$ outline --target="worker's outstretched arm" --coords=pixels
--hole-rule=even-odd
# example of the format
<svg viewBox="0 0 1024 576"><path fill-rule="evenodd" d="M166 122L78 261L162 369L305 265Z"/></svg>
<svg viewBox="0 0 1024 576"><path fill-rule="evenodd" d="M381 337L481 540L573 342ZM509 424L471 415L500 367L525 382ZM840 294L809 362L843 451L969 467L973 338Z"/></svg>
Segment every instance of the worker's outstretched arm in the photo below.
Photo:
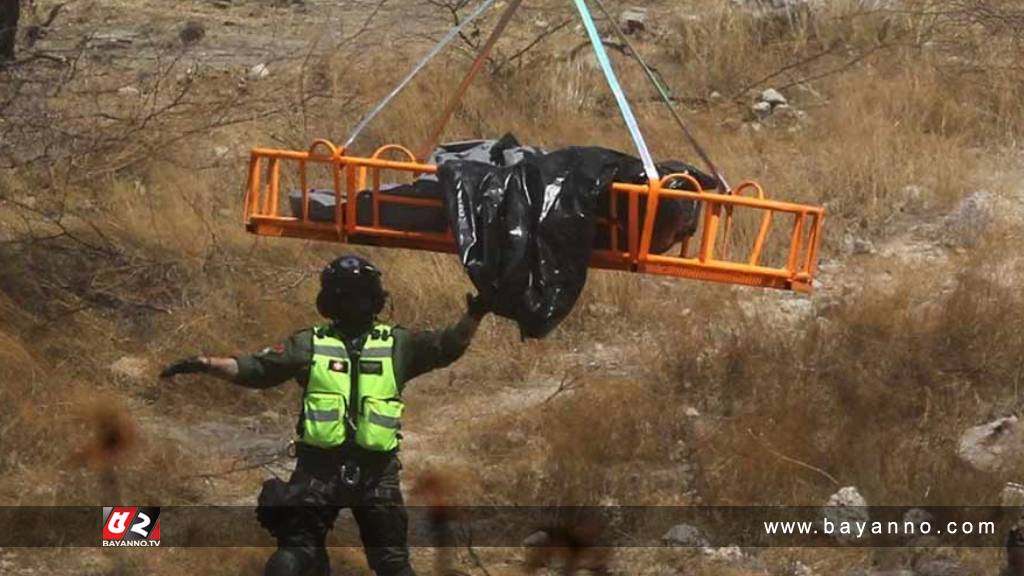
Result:
<svg viewBox="0 0 1024 576"><path fill-rule="evenodd" d="M221 379L234 382L238 378L239 370L237 359L229 357L218 357L196 356L176 361L166 367L160 374L160 378L169 378L178 374L201 373L206 373Z"/></svg>
<svg viewBox="0 0 1024 576"><path fill-rule="evenodd" d="M176 361L168 366L161 374L161 378L168 378L178 374L203 373L250 388L266 388L275 386L301 374L303 370L308 370L311 353L311 331L303 330L281 343L264 349L253 355L233 357L197 356Z"/></svg>

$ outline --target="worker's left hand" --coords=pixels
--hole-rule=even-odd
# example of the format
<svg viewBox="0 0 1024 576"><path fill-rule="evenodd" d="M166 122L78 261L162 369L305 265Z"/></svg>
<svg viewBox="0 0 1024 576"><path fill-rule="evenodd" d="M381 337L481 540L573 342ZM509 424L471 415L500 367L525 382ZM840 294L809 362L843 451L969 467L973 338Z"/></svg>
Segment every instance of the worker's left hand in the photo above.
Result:
<svg viewBox="0 0 1024 576"><path fill-rule="evenodd" d="M202 373L207 371L209 367L208 359L198 356L182 359L175 361L166 367L160 374L160 378L168 378L178 374Z"/></svg>

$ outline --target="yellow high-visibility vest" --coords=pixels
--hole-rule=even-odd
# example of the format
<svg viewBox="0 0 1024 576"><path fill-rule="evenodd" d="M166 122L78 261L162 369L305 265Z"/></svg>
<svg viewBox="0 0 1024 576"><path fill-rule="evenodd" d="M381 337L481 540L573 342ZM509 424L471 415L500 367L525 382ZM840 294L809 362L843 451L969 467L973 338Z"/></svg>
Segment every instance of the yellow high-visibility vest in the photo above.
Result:
<svg viewBox="0 0 1024 576"><path fill-rule="evenodd" d="M340 446L354 429L355 443L362 448L374 451L390 451L399 448L400 421L404 408L394 371L393 353L394 335L390 326L379 324L368 335L358 357L349 354L343 341L332 334L329 327L320 327L313 330L313 358L303 400L302 442L316 447L329 448ZM352 398L353 379L357 383L358 398ZM353 411L349 407L351 402L356 402Z"/></svg>

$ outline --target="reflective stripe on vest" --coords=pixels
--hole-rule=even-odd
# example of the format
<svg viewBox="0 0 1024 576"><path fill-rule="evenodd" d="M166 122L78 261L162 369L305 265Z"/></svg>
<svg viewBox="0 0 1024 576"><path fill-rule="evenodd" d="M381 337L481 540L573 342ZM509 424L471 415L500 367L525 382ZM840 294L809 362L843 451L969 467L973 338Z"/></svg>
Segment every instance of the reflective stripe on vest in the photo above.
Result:
<svg viewBox="0 0 1024 576"><path fill-rule="evenodd" d="M313 331L313 355L309 378L303 399L302 441L310 445L327 448L339 446L346 441L350 430L346 425L346 416L351 399L353 366L343 341L332 335L327 328L320 328ZM404 406L399 396L392 355L394 339L391 327L378 324L366 338L359 360L356 411L354 425L356 444L368 450L389 451L396 449L399 444L400 421Z"/></svg>
<svg viewBox="0 0 1024 576"><path fill-rule="evenodd" d="M335 358L348 358L347 352L344 346L322 345L314 345L314 354ZM390 357L393 349L389 345L385 347L368 349L365 346L361 356L363 358L383 358Z"/></svg>

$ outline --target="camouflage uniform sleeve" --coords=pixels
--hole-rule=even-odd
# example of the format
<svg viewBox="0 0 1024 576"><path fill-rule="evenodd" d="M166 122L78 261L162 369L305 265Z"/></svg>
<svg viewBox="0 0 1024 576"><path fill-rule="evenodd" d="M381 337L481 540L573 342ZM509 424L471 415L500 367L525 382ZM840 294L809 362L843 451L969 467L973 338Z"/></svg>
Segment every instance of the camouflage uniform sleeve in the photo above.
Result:
<svg viewBox="0 0 1024 576"><path fill-rule="evenodd" d="M394 332L396 341L396 375L400 386L404 386L405 382L432 370L449 366L464 354L471 341L456 324L440 330L411 331L397 326Z"/></svg>
<svg viewBox="0 0 1024 576"><path fill-rule="evenodd" d="M257 353L251 355L236 357L239 371L236 381L240 385L252 388L267 388L275 386L293 378L304 380L308 377L308 372L312 357L312 330L306 329L297 332L285 341L266 348Z"/></svg>

